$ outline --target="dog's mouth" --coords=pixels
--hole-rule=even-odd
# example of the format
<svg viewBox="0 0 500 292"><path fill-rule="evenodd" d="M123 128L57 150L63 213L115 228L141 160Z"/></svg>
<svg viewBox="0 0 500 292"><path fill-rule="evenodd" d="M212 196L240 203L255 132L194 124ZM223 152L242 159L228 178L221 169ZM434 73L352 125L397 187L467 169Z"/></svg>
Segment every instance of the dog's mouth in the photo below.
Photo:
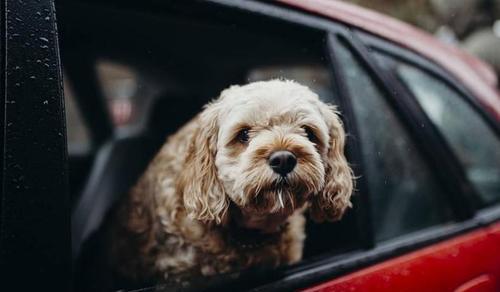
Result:
<svg viewBox="0 0 500 292"><path fill-rule="evenodd" d="M266 186L259 189L249 195L250 199L244 207L251 210L257 214L265 215L276 214L285 214L289 215L296 209L302 206L308 195L307 188L285 178L279 178Z"/></svg>

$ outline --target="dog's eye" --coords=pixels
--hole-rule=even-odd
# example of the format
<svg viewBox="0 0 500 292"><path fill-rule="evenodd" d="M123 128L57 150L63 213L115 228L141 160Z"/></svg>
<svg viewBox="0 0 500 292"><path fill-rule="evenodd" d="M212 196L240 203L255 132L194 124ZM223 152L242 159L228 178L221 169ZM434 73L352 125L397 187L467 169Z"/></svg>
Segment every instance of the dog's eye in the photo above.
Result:
<svg viewBox="0 0 500 292"><path fill-rule="evenodd" d="M238 141L240 141L242 143L247 143L249 140L249 129L247 128L240 130L237 136Z"/></svg>
<svg viewBox="0 0 500 292"><path fill-rule="evenodd" d="M304 130L308 139L312 142L316 143L318 140L312 129L306 126L302 128L304 129Z"/></svg>

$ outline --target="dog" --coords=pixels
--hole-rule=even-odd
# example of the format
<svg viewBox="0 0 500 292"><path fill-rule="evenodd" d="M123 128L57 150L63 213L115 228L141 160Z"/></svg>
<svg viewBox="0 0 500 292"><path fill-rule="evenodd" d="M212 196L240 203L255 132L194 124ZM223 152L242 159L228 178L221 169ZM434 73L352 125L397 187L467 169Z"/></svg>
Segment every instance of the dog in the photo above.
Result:
<svg viewBox="0 0 500 292"><path fill-rule="evenodd" d="M119 208L113 228L112 251L113 264L118 274L135 279L163 279L200 277L240 271L252 267L273 267L301 261L305 232L305 212L316 222L339 220L351 204L350 199L354 184L353 173L344 155L345 133L335 106L325 104L310 89L293 81L285 80L271 80L251 83L243 86L232 86L222 92L218 98L205 106L203 111L168 139Z"/></svg>

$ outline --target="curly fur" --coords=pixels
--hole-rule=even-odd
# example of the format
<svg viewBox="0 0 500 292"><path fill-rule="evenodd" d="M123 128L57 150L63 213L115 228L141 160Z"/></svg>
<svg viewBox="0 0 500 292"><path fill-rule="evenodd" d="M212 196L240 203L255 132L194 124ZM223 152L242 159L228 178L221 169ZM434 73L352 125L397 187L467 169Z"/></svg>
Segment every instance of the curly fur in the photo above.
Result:
<svg viewBox="0 0 500 292"><path fill-rule="evenodd" d="M353 175L344 155L345 133L335 107L326 105L308 88L292 81L273 80L240 86L233 86L223 91L218 99L206 106L203 112L168 139L116 213L113 233L112 256L116 270L124 276L137 279L192 277L196 275L211 275L239 270L254 266L272 266L294 263L301 259L305 232L304 212L308 209L311 216L316 221L339 220L347 208L351 206L350 199L353 187ZM297 166L284 178L274 173L267 163L269 155L278 150L288 150L297 157ZM247 245L237 237L246 231L257 232L263 240L260 245ZM238 142L238 132L244 128L249 130L249 143ZM305 126L314 134L314 140L308 139Z"/></svg>

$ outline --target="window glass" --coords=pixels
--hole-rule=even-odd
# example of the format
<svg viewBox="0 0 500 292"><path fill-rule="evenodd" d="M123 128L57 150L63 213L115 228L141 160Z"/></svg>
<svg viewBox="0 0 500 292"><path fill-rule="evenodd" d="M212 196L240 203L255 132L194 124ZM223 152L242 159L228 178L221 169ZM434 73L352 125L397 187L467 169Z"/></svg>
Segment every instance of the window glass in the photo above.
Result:
<svg viewBox="0 0 500 292"><path fill-rule="evenodd" d="M98 60L96 64L96 70L98 79L103 93L111 120L116 130L126 133L143 129L147 120L147 114L150 106L153 100L159 93L159 87L155 79L147 74L138 71L130 65L107 60Z"/></svg>
<svg viewBox="0 0 500 292"><path fill-rule="evenodd" d="M297 81L298 82L309 87L313 91L319 95L321 99L328 102L332 102L334 98L331 84L330 75L326 67L319 65L296 65L292 66L275 66L259 67L251 70L248 75L248 81L251 82L262 80L267 80L275 78L283 78Z"/></svg>
<svg viewBox="0 0 500 292"><path fill-rule="evenodd" d="M64 82L65 105L66 119L67 136L68 146L68 151L70 155L76 154L80 154L85 153L90 150L90 138L89 134L88 129L82 118L77 106L73 92L70 85L66 82Z"/></svg>
<svg viewBox="0 0 500 292"><path fill-rule="evenodd" d="M379 88L352 53L343 45L338 45L337 55L344 74L344 78L352 105L359 134L356 139L360 140L364 171L361 175L365 177L368 184L371 201L374 232L377 241L389 239L404 234L449 221L451 217L451 212L449 207L443 199L443 192L426 162L411 139L392 108L387 102Z"/></svg>
<svg viewBox="0 0 500 292"><path fill-rule="evenodd" d="M500 200L500 139L473 108L468 104L462 96L442 81L415 67L400 62L395 69L400 78L413 93L425 112L441 132L465 169L467 177L475 187L482 199L488 204Z"/></svg>

